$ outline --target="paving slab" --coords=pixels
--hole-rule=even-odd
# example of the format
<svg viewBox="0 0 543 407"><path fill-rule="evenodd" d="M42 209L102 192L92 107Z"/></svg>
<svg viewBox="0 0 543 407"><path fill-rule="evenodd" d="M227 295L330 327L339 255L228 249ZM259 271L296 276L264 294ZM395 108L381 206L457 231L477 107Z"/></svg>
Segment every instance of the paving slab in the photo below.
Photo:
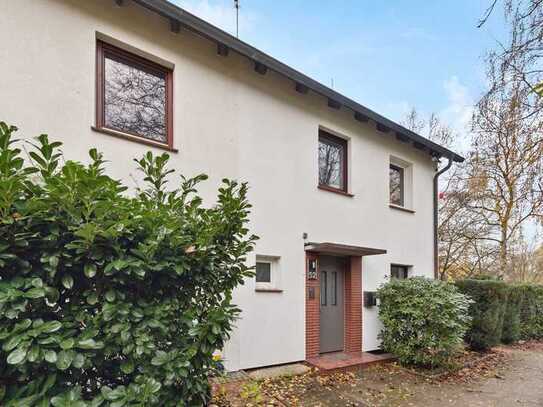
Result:
<svg viewBox="0 0 543 407"><path fill-rule="evenodd" d="M311 368L306 365L301 363L292 364L262 368L246 371L249 377L255 380L261 380L269 378L274 378L283 376L287 376L300 375L308 372Z"/></svg>

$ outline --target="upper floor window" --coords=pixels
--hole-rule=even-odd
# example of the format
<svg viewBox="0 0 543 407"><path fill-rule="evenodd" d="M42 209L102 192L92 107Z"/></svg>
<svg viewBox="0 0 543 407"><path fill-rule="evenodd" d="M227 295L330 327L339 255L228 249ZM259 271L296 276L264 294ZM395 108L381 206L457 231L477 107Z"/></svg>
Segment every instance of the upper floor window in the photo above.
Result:
<svg viewBox="0 0 543 407"><path fill-rule="evenodd" d="M332 135L324 131L320 130L319 135L319 150L318 155L319 169L319 186L326 188L347 192L347 141L341 138Z"/></svg>
<svg viewBox="0 0 543 407"><path fill-rule="evenodd" d="M390 203L396 205L400 206L404 206L404 170L403 168L393 164L390 164L389 171L389 183L390 199Z"/></svg>
<svg viewBox="0 0 543 407"><path fill-rule="evenodd" d="M97 105L96 109L97 127L101 129L111 130L171 147L173 143L172 124L172 70L148 60L98 40L97 45Z"/></svg>

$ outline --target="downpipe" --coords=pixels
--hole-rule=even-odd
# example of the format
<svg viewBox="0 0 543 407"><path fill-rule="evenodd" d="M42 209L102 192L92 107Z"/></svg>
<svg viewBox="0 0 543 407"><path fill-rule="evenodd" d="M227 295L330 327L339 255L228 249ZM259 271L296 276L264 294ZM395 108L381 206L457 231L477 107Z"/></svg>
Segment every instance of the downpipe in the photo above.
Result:
<svg viewBox="0 0 543 407"><path fill-rule="evenodd" d="M449 155L447 165L435 174L433 180L433 198L434 200L433 207L434 249L434 279L439 279L439 268L438 245L438 224L439 220L438 216L439 204L439 200L438 181L440 176L444 173L449 170L453 162L453 158ZM436 162L436 170L438 164Z"/></svg>

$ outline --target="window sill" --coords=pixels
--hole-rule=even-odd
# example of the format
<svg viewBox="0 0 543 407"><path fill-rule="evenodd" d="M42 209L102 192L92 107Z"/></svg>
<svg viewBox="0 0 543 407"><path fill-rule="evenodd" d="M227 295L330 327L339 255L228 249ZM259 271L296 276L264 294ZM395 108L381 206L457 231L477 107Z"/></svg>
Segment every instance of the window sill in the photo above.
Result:
<svg viewBox="0 0 543 407"><path fill-rule="evenodd" d="M323 185L318 185L318 189L334 193L345 196L350 197L354 197L354 195L352 194L339 189L334 188L325 186Z"/></svg>
<svg viewBox="0 0 543 407"><path fill-rule="evenodd" d="M110 129L93 126L91 126L91 129L96 132L119 138L130 141L154 147L168 151L177 154L178 150L166 144L161 143L150 140L140 137Z"/></svg>
<svg viewBox="0 0 543 407"><path fill-rule="evenodd" d="M410 213L414 214L415 212L415 210L410 209L397 205L393 204L389 204L389 207L393 209Z"/></svg>
<svg viewBox="0 0 543 407"><path fill-rule="evenodd" d="M266 288L255 288L255 292L268 293L281 293L284 291L280 289Z"/></svg>

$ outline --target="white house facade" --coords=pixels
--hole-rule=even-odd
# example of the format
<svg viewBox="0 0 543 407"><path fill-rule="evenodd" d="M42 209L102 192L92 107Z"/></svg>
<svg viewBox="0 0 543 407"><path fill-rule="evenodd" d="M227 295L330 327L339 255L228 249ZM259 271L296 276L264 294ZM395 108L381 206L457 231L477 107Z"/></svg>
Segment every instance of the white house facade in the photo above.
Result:
<svg viewBox="0 0 543 407"><path fill-rule="evenodd" d="M391 277L434 276L434 181L439 159L462 161L460 156L419 136L305 76L163 0L0 0L0 120L19 126L19 136L30 139L44 132L63 143L64 154L70 159L88 161L87 151L95 146L104 153L110 174L132 186L140 178L131 161L148 150L169 151L171 166L187 176L205 173L211 177L199 190L211 205L221 178L234 178L250 183L251 231L260 237L250 262L256 265L257 275L235 291L235 302L243 312L223 354L229 371L306 360L331 351L359 352L377 350L380 325L372 293ZM131 91L123 87L123 80L142 87ZM145 106L132 103L139 97L146 100Z"/></svg>

